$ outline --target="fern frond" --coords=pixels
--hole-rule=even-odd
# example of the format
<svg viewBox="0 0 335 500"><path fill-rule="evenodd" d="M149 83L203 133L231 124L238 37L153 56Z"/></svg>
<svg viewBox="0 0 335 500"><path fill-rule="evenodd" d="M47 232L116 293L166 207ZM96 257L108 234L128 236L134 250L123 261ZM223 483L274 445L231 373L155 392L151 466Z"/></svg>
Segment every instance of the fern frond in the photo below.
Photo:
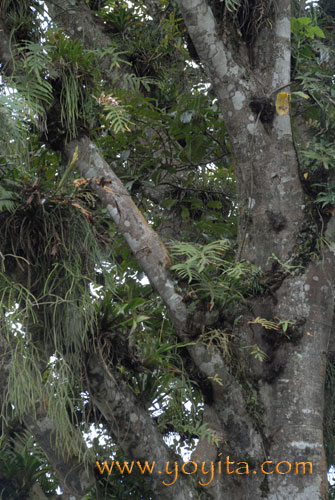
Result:
<svg viewBox="0 0 335 500"><path fill-rule="evenodd" d="M154 78L146 77L139 77L132 73L133 74L125 74L123 77L123 84L125 88L126 89L134 92L135 91L139 91L141 87L142 86L145 90L149 92L150 90L150 84L157 84L157 82Z"/></svg>
<svg viewBox="0 0 335 500"><path fill-rule="evenodd" d="M51 57L49 53L50 47L29 41L25 41L17 47L17 52L23 56L22 58L23 62L25 68L29 74L34 73L39 83L43 84L41 75L45 74L51 61Z"/></svg>
<svg viewBox="0 0 335 500"><path fill-rule="evenodd" d="M7 191L4 187L0 186L0 212L3 211L7 211L12 212L16 206L17 204L17 197L16 193L9 191Z"/></svg>
<svg viewBox="0 0 335 500"><path fill-rule="evenodd" d="M120 57L121 55L127 53L124 51L117 51L115 47L107 47L109 48L95 49L91 49L85 50L85 54L91 55L95 58L100 59L107 57L111 58L110 69L109 67L110 72L113 68L119 69L121 63L124 64L131 65L131 63Z"/></svg>
<svg viewBox="0 0 335 500"><path fill-rule="evenodd" d="M130 131L130 127L133 123L130 120L128 116L126 106L122 105L116 98L112 98L111 100L107 101L103 104L105 111L107 111L106 118L110 123L111 129L116 133Z"/></svg>
<svg viewBox="0 0 335 500"><path fill-rule="evenodd" d="M211 308L216 301L225 302L230 302L233 300L241 300L247 294L252 293L260 289L259 280L260 270L248 262L244 261L235 263L225 256L230 247L228 240L218 240L205 245L200 245L186 242L178 243L173 243L170 245L172 257L184 257L186 261L177 263L171 266L171 270L176 272L179 279L188 280L188 284L192 282L194 289L204 297L209 298Z"/></svg>

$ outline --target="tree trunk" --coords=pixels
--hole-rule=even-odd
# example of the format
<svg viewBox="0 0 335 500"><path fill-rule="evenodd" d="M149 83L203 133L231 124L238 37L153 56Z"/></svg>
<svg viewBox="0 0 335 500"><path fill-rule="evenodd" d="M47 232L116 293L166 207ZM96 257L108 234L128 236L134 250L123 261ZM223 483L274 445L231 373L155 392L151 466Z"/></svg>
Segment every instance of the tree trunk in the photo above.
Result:
<svg viewBox="0 0 335 500"><path fill-rule="evenodd" d="M257 343L269 356L261 368L258 361L249 364L249 377L257 389L259 400L264 410L263 421L257 432L261 446L247 452L248 445L254 438L251 432L243 432L237 437L234 419L226 405L226 396L215 398L213 404L231 448L231 460L255 460L258 464L257 471L247 477L223 477L221 493L235 500L249 498L288 499L308 499L321 497L326 491L326 467L323 448L323 399L327 350L332 325L334 304L332 291L334 282L333 255L327 251L320 262L309 262L296 272L284 271L285 263L302 264L303 258L302 243L307 237L306 230L311 222L305 210L304 196L298 173L298 163L292 136L289 114L277 114L273 103L280 90L289 91L290 77L290 25L288 0L277 2L277 16L272 27L264 26L253 45L251 61L245 44L241 43L238 51L227 34L225 39L217 35L220 29L206 1L180 0L180 6L191 37L216 92L230 136L236 164L235 170L239 194L240 217L238 257L254 263L271 276L272 284L266 294L251 301L239 329L239 336L248 345ZM293 326L287 338L278 332L271 332L258 325L249 324L256 316L270 320L291 321ZM295 474L295 462L312 462L313 474ZM266 460L271 460L269 474L259 474L259 464ZM283 461L279 469L282 474L276 472L275 464ZM292 471L287 474L289 468L291 463Z"/></svg>

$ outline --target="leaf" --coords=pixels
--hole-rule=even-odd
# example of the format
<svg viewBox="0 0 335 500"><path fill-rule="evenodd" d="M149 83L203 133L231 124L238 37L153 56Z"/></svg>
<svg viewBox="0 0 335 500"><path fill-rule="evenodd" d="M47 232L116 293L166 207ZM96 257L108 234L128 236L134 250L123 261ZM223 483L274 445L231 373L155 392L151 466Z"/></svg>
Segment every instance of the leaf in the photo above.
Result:
<svg viewBox="0 0 335 500"><path fill-rule="evenodd" d="M293 92L292 95L299 95L297 96L301 97L305 99L309 99L311 97L305 93L301 91L295 91L297 92Z"/></svg>
<svg viewBox="0 0 335 500"><path fill-rule="evenodd" d="M170 209L176 205L177 204L177 200L175 199L166 199L160 204L165 208Z"/></svg>
<svg viewBox="0 0 335 500"><path fill-rule="evenodd" d="M263 318L257 317L256 319L252 321L248 321L248 324L259 324L264 328L268 330L274 330L278 331L279 329L279 325L276 323L272 321L267 320Z"/></svg>
<svg viewBox="0 0 335 500"><path fill-rule="evenodd" d="M129 149L125 149L127 150L123 150L120 154L120 158L122 162L123 160L123 162L128 160L131 151Z"/></svg>
<svg viewBox="0 0 335 500"><path fill-rule="evenodd" d="M208 208L215 209L221 209L222 207L222 202L214 200L212 200L207 203Z"/></svg>
<svg viewBox="0 0 335 500"><path fill-rule="evenodd" d="M86 218L89 222L92 214L87 210L82 207L79 203L75 202L71 202L71 205L74 207L79 209Z"/></svg>
<svg viewBox="0 0 335 500"><path fill-rule="evenodd" d="M285 92L280 92L277 96L275 105L276 107L276 111L278 115L286 115L289 113L291 98L291 94L289 94Z"/></svg>
<svg viewBox="0 0 335 500"><path fill-rule="evenodd" d="M325 35L321 28L318 26L314 26L312 29L316 36L320 37L321 38L325 38Z"/></svg>
<svg viewBox="0 0 335 500"><path fill-rule="evenodd" d="M6 210L10 212L13 211L17 203L17 197L16 193L7 190L1 186L0 187L0 211L4 211Z"/></svg>
<svg viewBox="0 0 335 500"><path fill-rule="evenodd" d="M125 306L124 311L127 312L130 310L135 308L145 303L146 301L146 300L140 297L137 297L133 299Z"/></svg>
<svg viewBox="0 0 335 500"><path fill-rule="evenodd" d="M183 220L188 220L190 217L189 209L183 205L181 208L181 215Z"/></svg>
<svg viewBox="0 0 335 500"><path fill-rule="evenodd" d="M311 24L312 20L308 17L299 17L297 20L299 23L305 26L306 26L310 24Z"/></svg>

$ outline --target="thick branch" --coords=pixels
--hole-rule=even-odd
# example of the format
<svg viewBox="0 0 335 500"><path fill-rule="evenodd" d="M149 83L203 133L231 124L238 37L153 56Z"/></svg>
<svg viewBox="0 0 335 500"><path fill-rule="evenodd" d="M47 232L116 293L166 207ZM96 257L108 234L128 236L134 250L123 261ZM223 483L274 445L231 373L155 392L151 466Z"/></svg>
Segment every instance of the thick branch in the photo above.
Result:
<svg viewBox="0 0 335 500"><path fill-rule="evenodd" d="M240 212L239 237L240 250L237 258L245 258L265 269L271 266L270 258L273 253L282 260L287 261L296 250L297 237L304 221L304 199L298 173L298 164L293 143L289 114L277 115L274 110L274 101L278 88L288 84L290 79L290 37L289 0L281 0L282 11L278 12L274 25L274 33L271 33L270 42L262 45L262 59L265 65L262 73L256 68L254 72L250 67L247 59L240 57L242 48L227 47L223 40L218 37L215 20L206 0L180 0L180 6L188 29L201 60L206 65L208 74L219 100L230 137L235 159ZM255 110L255 99L260 99L270 111L270 117L265 122L265 116ZM239 57L239 65L233 60Z"/></svg>
<svg viewBox="0 0 335 500"><path fill-rule="evenodd" d="M108 212L120 230L137 260L144 271L153 287L161 297L168 309L171 319L178 330L184 330L186 325L187 311L182 297L175 290L175 286L169 274L169 268L171 261L169 254L156 232L152 230L134 203L131 197L121 182L100 154L88 137L84 137L79 140L74 140L65 147L68 158L72 158L75 149L78 145L79 153L77 167L86 179L99 179L91 183L95 190L106 207Z"/></svg>
<svg viewBox="0 0 335 500"><path fill-rule="evenodd" d="M218 33L218 27L213 14L206 0L179 0L179 5L185 21L186 26L198 53L206 69L206 71L216 91L220 88L225 99L229 99L230 90L228 84L236 85L242 79L245 72L244 68L235 62L232 57L232 53L228 50Z"/></svg>
<svg viewBox="0 0 335 500"><path fill-rule="evenodd" d="M52 421L44 411L39 410L36 419L29 415L24 418L24 423L44 452L47 459L60 480L63 493L62 499L77 500L81 500L89 490L95 484L95 480L92 465L85 469L85 465L79 460L77 455L65 455L59 451L59 443L56 442L54 427L54 423ZM86 445L83 440L79 443L83 452Z"/></svg>
<svg viewBox="0 0 335 500"><path fill-rule="evenodd" d="M170 462L170 469L178 458L165 444L160 433L154 425L147 412L136 400L135 396L120 379L116 380L111 372L102 367L99 358L93 356L88 365L87 373L90 393L93 402L110 424L110 428L115 440L128 455L136 461L151 463L155 461L155 472L148 477L155 492L159 494L159 498L168 500L172 498L180 500L196 498L193 489L182 476L178 478L178 482L167 488L162 482L172 483L169 478L164 477L166 463ZM159 469L163 474L158 474Z"/></svg>
<svg viewBox="0 0 335 500"><path fill-rule="evenodd" d="M133 252L138 262L146 274L153 287L161 297L168 310L169 315L181 340L188 344L194 337L194 332L188 332L188 312L182 296L176 291L176 285L171 277L169 272L170 258L168 252L156 233L147 223L132 200L126 189L96 148L86 136L81 139L73 141L66 146L65 151L69 161L72 157L76 147L79 149L77 167L86 179L94 179L92 185ZM219 382L212 381L214 404L224 425L232 418L240 423L237 425L254 435L251 420L244 408L243 399L241 388L229 373L222 357L217 349L208 350L206 346L199 343L192 344L187 346L191 357L201 373L207 378L214 379L218 377L221 381L225 381L224 386ZM251 455L260 450L260 444L256 436L242 451ZM229 403L233 411L228 411L223 405Z"/></svg>

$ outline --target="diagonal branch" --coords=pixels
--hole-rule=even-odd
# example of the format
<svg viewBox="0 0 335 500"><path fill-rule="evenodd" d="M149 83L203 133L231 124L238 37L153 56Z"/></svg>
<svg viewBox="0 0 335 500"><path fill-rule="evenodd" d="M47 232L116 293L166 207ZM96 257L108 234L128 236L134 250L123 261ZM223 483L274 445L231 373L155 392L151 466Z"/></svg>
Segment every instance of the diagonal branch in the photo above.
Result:
<svg viewBox="0 0 335 500"><path fill-rule="evenodd" d="M94 145L87 136L69 143L65 147L66 156L71 159L77 146L79 152L76 166L86 179L96 179L92 184L111 217L114 221L123 235L138 262L146 274L152 286L161 297L168 310L175 327L180 331L184 331L186 327L187 311L181 295L176 292L175 287L169 274L169 268L171 264L169 253L157 234L148 224L136 206L128 192Z"/></svg>
<svg viewBox="0 0 335 500"><path fill-rule="evenodd" d="M158 235L147 223L123 185L88 137L83 137L68 144L65 148L66 157L70 162L75 150L78 146L78 158L76 166L86 179L93 179L92 185L102 201L111 217L121 232L153 287L160 296L167 308L171 320L182 342L186 343L189 354L203 376L211 381L214 401L216 405L216 409L223 419L228 421L232 416L225 412L224 406L228 401L232 408L237 408L234 417L245 430L253 428L251 420L244 408L242 391L240 386L229 372L221 355L217 349L208 350L206 345L191 342L197 332L189 331L189 313L181 295L177 291L176 285L169 273L170 258L167 250L161 241ZM255 437L248 450L244 450L252 455L255 450L259 450L259 443ZM225 381L224 386L220 381Z"/></svg>
<svg viewBox="0 0 335 500"><path fill-rule="evenodd" d="M87 376L90 394L93 402L109 423L113 437L130 458L142 462L148 461L150 466L155 461L155 471L164 471L168 461L172 465L179 459L174 453L164 442L160 433L150 418L146 410L136 401L136 397L120 379L116 380L111 372L106 370L97 356L92 356L87 366ZM164 476L154 472L149 478L154 491L159 494L159 499L166 500L172 498L179 500L195 498L192 486L182 477L178 477L178 482L168 488L163 484ZM164 481L170 483L170 479Z"/></svg>
<svg viewBox="0 0 335 500"><path fill-rule="evenodd" d="M62 499L77 500L82 499L95 484L95 480L93 470L93 465L86 467L82 462L78 460L78 456L74 454L64 454L59 451L59 444L56 442L54 429L55 425L44 410L38 409L36 419L30 415L25 416L23 420L26 427L31 433L36 441L42 449L48 461L59 478L63 492ZM83 439L79 444L82 454L86 446Z"/></svg>

